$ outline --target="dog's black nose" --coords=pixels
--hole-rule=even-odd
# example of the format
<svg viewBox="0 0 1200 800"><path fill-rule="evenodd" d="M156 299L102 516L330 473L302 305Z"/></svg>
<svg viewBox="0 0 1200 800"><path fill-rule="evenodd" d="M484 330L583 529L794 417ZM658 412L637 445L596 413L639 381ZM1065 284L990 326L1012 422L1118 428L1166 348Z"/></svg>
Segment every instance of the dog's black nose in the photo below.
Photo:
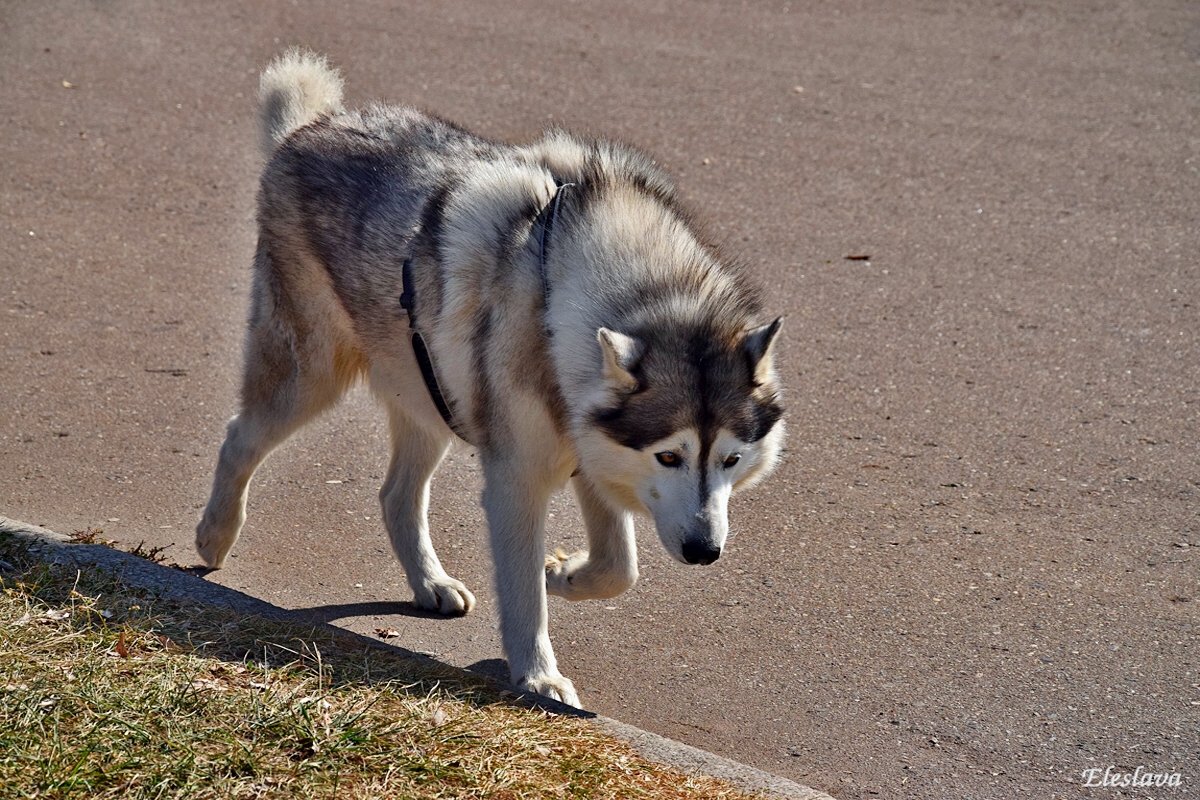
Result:
<svg viewBox="0 0 1200 800"><path fill-rule="evenodd" d="M696 564L709 565L716 561L721 553L721 548L703 540L690 539L683 542L682 549L682 554L685 561L689 564Z"/></svg>

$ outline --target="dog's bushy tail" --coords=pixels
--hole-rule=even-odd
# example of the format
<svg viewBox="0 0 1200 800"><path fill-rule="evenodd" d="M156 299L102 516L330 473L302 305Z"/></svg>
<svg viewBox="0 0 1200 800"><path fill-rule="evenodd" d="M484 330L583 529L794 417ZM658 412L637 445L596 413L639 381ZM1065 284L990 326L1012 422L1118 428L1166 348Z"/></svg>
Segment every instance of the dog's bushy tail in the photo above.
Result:
<svg viewBox="0 0 1200 800"><path fill-rule="evenodd" d="M261 135L261 145L267 158L294 131L325 114L341 112L343 81L338 71L329 65L325 57L297 48L292 48L272 61L261 75L259 92Z"/></svg>

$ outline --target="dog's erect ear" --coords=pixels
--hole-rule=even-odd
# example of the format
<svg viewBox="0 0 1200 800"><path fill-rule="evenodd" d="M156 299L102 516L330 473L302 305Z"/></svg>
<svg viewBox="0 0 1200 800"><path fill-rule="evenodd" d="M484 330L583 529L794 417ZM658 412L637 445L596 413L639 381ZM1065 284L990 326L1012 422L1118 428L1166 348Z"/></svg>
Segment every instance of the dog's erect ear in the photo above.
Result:
<svg viewBox="0 0 1200 800"><path fill-rule="evenodd" d="M631 371L642 354L642 345L638 340L623 334L602 327L597 330L597 339L601 348L603 363L602 376L605 381L621 389L635 389L638 383Z"/></svg>
<svg viewBox="0 0 1200 800"><path fill-rule="evenodd" d="M747 358L751 368L754 383L761 386L771 381L774 369L773 358L773 346L782 323L782 317L778 317L773 322L751 330L747 333L744 345Z"/></svg>

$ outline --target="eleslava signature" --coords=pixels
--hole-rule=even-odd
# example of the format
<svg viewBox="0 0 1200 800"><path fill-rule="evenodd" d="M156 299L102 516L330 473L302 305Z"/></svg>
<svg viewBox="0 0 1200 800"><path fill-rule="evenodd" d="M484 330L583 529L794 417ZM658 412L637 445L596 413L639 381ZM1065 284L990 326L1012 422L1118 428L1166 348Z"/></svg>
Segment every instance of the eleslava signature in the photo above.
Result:
<svg viewBox="0 0 1200 800"><path fill-rule="evenodd" d="M1123 772L1112 766L1102 768L1096 767L1082 770L1083 787L1179 787L1182 783L1182 775L1177 772L1151 772L1138 765L1132 773Z"/></svg>

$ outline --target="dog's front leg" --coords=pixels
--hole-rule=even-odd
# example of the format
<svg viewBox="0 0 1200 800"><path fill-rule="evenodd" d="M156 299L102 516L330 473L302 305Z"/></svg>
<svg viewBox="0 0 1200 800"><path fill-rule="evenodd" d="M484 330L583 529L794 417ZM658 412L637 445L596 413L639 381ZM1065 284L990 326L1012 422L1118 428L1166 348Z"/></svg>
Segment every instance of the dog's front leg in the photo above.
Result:
<svg viewBox="0 0 1200 800"><path fill-rule="evenodd" d="M567 555L561 551L546 558L546 586L550 593L571 600L601 599L613 597L631 588L638 578L637 554L632 519L629 513L614 509L603 499L587 477L581 474L573 478L573 484L583 518L588 539L588 550Z"/></svg>
<svg viewBox="0 0 1200 800"><path fill-rule="evenodd" d="M517 689L536 693L579 707L579 700L572 682L559 672L549 637L544 565L544 530L550 486L529 475L522 465L507 458L489 458L485 455L483 462L485 485L483 499L495 565L503 646L509 664L511 679Z"/></svg>

